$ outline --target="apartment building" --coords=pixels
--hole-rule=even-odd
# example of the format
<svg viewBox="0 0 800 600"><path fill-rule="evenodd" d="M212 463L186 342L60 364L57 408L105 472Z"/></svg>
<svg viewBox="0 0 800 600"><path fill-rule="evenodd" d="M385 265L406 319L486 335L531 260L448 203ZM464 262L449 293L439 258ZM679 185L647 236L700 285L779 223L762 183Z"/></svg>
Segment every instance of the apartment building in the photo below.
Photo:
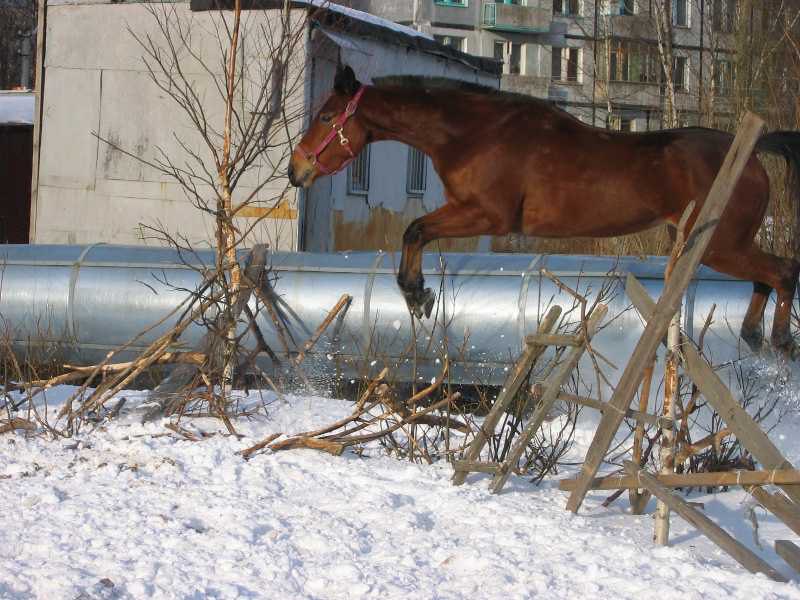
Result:
<svg viewBox="0 0 800 600"><path fill-rule="evenodd" d="M552 100L587 123L623 130L644 131L663 127L667 92L664 80L656 26L661 0L392 0L353 0L354 7L432 34L441 42L470 54L503 60L502 88ZM737 16L737 0L672 0L670 12L675 102L682 126L700 123L719 126L732 115L729 97L733 89L734 67L732 49Z"/></svg>

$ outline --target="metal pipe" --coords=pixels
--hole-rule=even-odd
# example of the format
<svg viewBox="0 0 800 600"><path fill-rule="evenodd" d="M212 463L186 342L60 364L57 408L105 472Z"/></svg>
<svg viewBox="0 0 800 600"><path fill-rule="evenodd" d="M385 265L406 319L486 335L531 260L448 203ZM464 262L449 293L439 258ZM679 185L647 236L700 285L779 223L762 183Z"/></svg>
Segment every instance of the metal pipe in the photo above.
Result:
<svg viewBox="0 0 800 600"><path fill-rule="evenodd" d="M596 336L594 346L618 366L624 365L644 327L623 293L624 275L634 273L654 297L660 294L665 258L648 259L553 255L489 254L429 254L425 255L423 266L428 285L439 292L434 316L416 325L417 378L428 381L440 372L445 353L451 360L451 382L499 384L521 349L525 335L535 333L537 323L553 302L569 311L573 298L540 272L545 267L569 286L592 299L607 282L616 282L606 326ZM89 246L10 245L0 248L0 320L18 352L58 348L66 361L93 363L164 316L199 284L199 264L214 265L211 250L183 258L173 249L98 244ZM412 376L413 335L410 317L395 281L399 255L392 253L359 252L355 253L274 253L269 258L270 275L292 338L298 349L344 292L354 297L348 311L332 324L303 363L307 373L321 382L337 377L354 378L389 366L393 378L408 381ZM714 322L706 336L706 348L715 361L734 360L746 352L737 335L753 288L750 284L701 268L686 295L683 308L684 329L691 335L698 334L713 302L718 304ZM271 347L280 353L281 346L270 317L259 315L259 325ZM204 331L195 325L182 338L188 348L198 343ZM140 348L171 327L167 322L140 341ZM566 318L575 322L580 312L573 310Z"/></svg>

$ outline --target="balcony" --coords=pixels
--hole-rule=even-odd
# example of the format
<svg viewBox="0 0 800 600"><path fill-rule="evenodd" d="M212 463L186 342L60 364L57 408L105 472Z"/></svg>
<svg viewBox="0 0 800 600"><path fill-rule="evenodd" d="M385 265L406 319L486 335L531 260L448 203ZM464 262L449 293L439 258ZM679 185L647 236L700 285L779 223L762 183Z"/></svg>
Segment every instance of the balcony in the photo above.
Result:
<svg viewBox="0 0 800 600"><path fill-rule="evenodd" d="M549 32L552 19L552 3L547 3L550 8L542 8L537 2L537 6L524 6L507 0L503 2L484 2L482 13L482 25L484 29L499 31L525 33L545 33Z"/></svg>

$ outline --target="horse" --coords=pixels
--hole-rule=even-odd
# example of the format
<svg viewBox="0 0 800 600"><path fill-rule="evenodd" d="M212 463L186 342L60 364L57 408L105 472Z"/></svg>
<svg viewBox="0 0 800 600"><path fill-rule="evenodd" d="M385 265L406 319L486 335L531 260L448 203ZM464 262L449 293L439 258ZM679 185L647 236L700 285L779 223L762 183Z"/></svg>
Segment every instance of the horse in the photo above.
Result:
<svg viewBox="0 0 800 600"><path fill-rule="evenodd" d="M616 132L587 125L548 101L449 79L412 76L393 76L376 79L372 85L361 85L350 66L337 68L333 91L291 153L288 174L291 185L308 188L317 178L340 171L370 142L393 139L427 153L444 186L445 205L411 222L405 231L397 281L411 312L418 318L429 317L435 296L424 284L421 266L423 247L435 239L516 233L551 238L584 237L611 237L638 232L663 223L671 224L672 237L688 203L696 202L685 226L691 229L734 138L727 132L695 127L636 133ZM794 356L795 347L790 330L790 318L800 266L798 260L776 256L760 249L754 239L765 215L770 194L769 176L755 154L750 158L701 262L715 270L753 283L753 293L739 334L753 351L761 351L764 340L762 324L766 304L773 289L778 293L770 342L783 355ZM789 189L800 210L800 132L777 131L760 136L756 150L784 157L790 170Z"/></svg>

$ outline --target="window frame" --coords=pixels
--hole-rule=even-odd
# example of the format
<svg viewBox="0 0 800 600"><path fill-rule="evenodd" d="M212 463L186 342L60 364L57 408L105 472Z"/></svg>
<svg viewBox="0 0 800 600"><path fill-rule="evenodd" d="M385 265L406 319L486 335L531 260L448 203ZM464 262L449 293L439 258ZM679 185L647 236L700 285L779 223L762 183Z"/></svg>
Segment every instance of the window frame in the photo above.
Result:
<svg viewBox="0 0 800 600"><path fill-rule="evenodd" d="M427 190L427 156L421 151L409 145L407 156L406 192L409 196L422 197ZM418 176L421 187L413 187L413 182L414 176ZM415 173L415 167L419 167L419 171Z"/></svg>
<svg viewBox="0 0 800 600"><path fill-rule="evenodd" d="M672 0L672 26L689 30L692 26L692 20L691 16L692 12L692 4L691 0ZM676 16L678 13L677 8L680 4L684 7L685 23L679 23Z"/></svg>
<svg viewBox="0 0 800 600"><path fill-rule="evenodd" d="M347 193L351 195L365 196L369 195L370 183L371 155L371 148L368 144L347 167L346 175L347 179ZM363 177L364 183L363 188L358 188L354 186L354 168L360 163L364 163L363 170Z"/></svg>

